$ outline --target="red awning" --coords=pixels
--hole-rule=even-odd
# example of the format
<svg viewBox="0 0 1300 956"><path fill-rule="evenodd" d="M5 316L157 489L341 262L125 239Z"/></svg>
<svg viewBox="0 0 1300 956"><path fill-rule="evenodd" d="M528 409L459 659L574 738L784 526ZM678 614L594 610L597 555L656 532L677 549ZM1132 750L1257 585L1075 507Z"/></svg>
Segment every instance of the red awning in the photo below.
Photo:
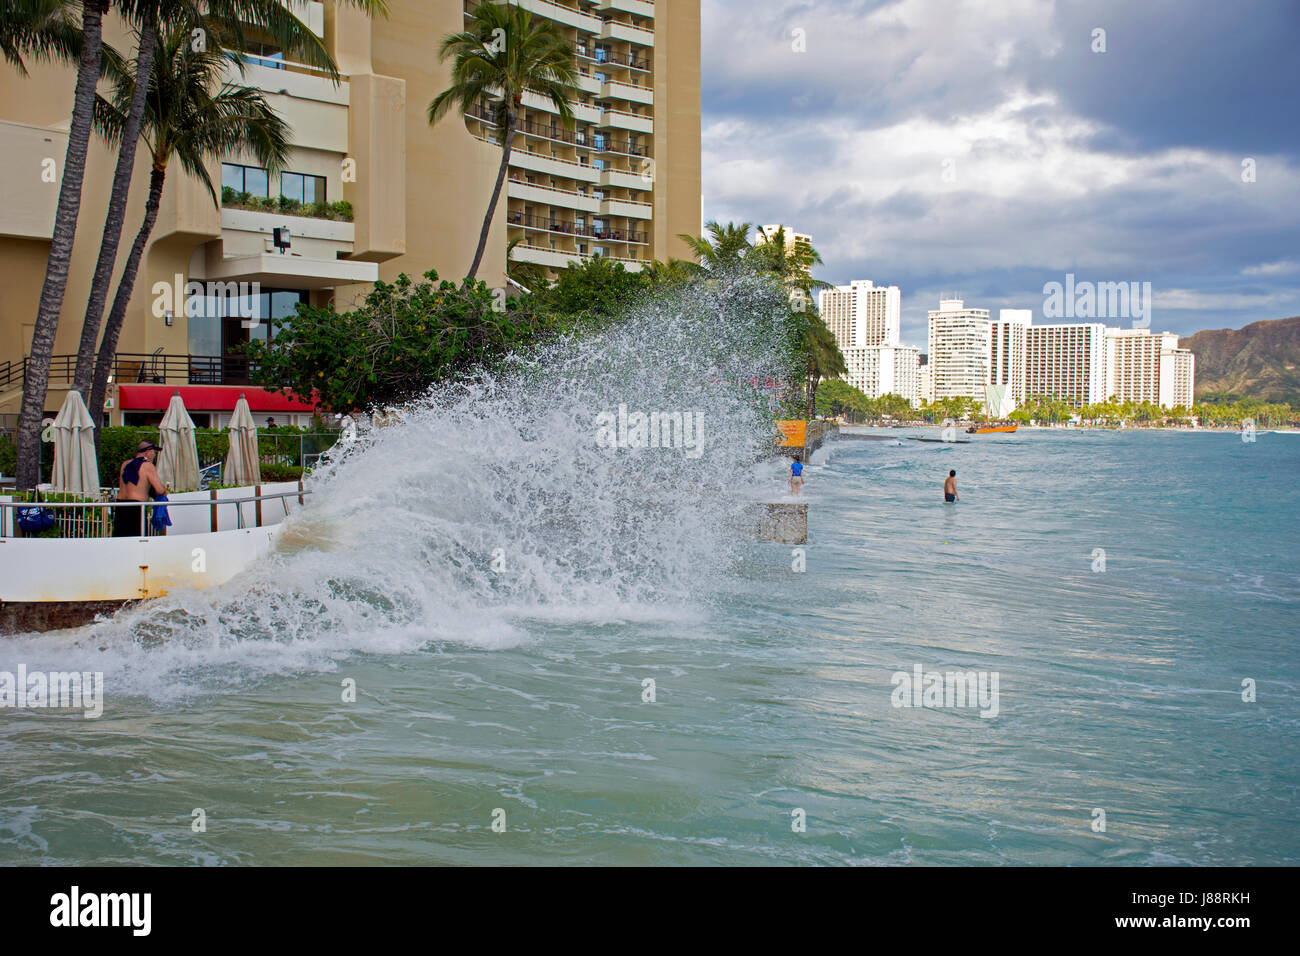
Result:
<svg viewBox="0 0 1300 956"><path fill-rule="evenodd" d="M159 384L118 385L119 407L123 410L166 410L173 394L179 391L187 410L199 412L232 411L241 395L246 398L252 412L311 413L317 402L305 403L294 399L283 393L272 392L254 386L178 386Z"/></svg>

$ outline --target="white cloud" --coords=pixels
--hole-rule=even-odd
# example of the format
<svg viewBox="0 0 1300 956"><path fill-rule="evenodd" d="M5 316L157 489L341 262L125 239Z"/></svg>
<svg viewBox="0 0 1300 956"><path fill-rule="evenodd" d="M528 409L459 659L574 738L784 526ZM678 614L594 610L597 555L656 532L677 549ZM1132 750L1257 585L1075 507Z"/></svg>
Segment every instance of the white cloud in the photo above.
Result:
<svg viewBox="0 0 1300 956"><path fill-rule="evenodd" d="M1252 276L1273 276L1293 274L1300 271L1300 261L1285 259L1260 264L1244 268L1241 274Z"/></svg>

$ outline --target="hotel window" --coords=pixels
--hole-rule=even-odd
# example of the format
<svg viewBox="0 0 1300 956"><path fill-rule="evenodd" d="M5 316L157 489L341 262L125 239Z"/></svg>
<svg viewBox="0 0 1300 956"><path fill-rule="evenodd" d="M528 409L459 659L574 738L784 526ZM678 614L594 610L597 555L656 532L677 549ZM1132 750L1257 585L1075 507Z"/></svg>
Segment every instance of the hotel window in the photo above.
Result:
<svg viewBox="0 0 1300 956"><path fill-rule="evenodd" d="M246 192L252 196L263 197L269 197L269 177L267 172L264 168L244 166L238 164L222 163L222 186L232 188L238 193Z"/></svg>
<svg viewBox="0 0 1300 956"><path fill-rule="evenodd" d="M304 204L326 201L326 177L292 172L286 172L281 175L281 182L280 187L281 195Z"/></svg>

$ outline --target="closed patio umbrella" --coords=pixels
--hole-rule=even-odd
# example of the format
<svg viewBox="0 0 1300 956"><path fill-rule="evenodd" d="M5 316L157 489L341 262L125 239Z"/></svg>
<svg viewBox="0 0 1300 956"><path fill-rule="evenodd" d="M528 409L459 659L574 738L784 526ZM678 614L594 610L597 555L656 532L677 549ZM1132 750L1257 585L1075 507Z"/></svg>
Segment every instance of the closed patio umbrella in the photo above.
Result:
<svg viewBox="0 0 1300 956"><path fill-rule="evenodd" d="M162 449L158 456L157 467L161 480L174 492L185 492L199 489L200 484L194 424L186 409L178 390L173 395L159 428Z"/></svg>
<svg viewBox="0 0 1300 956"><path fill-rule="evenodd" d="M223 469L222 482L227 485L255 485L260 483L260 471L257 430L246 399L241 393L229 425L229 449Z"/></svg>
<svg viewBox="0 0 1300 956"><path fill-rule="evenodd" d="M95 495L99 492L99 476L94 441L94 423L79 392L72 390L68 394L53 424L54 456L52 482L55 492Z"/></svg>

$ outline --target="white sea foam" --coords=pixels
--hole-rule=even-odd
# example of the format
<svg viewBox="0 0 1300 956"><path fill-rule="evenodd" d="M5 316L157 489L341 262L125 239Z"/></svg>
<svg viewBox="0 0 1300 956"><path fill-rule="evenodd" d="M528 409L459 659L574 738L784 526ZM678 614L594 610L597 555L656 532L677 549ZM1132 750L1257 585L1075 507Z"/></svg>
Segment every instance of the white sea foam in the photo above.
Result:
<svg viewBox="0 0 1300 956"><path fill-rule="evenodd" d="M358 440L313 479L310 506L290 520L278 550L222 587L170 595L75 632L12 639L0 646L0 663L25 661L29 667L90 666L105 673L105 694L170 698L243 686L261 675L334 670L349 653L406 654L440 641L503 649L531 639L530 622L606 622L699 615L702 600L733 561L733 527L756 476L754 463L771 444L766 392L747 383L779 377L787 336L781 298L751 279L738 281L645 301L630 321L596 335L555 343L534 355L513 357L493 374L435 388L424 399L395 411L396 424L362 429ZM698 458L677 447L603 447L597 440L597 415L622 404L634 409L697 414L707 426Z"/></svg>

